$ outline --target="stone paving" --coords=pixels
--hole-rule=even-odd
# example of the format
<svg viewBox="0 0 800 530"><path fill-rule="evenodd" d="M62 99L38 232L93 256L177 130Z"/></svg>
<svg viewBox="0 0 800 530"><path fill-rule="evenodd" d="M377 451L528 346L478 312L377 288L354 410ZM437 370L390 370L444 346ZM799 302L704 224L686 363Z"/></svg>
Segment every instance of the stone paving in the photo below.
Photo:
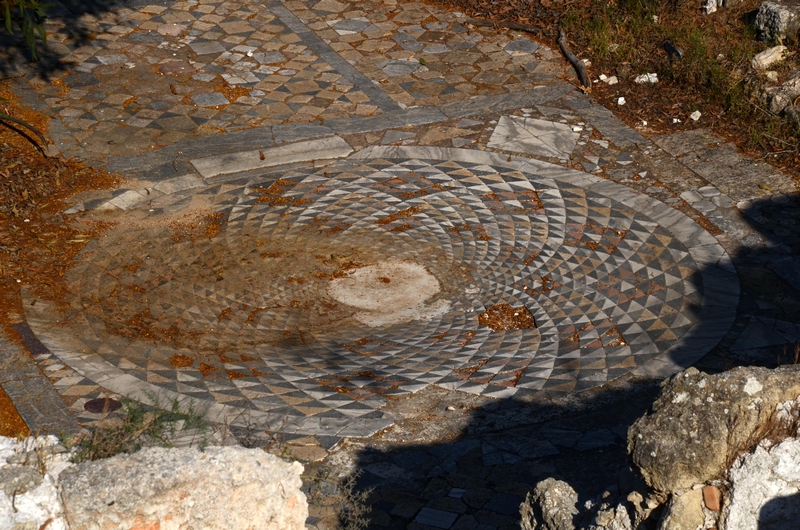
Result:
<svg viewBox="0 0 800 530"><path fill-rule="evenodd" d="M16 326L37 366L3 343L3 386L33 430L89 426L108 417L83 406L97 397L192 401L248 444L277 444L285 454L316 463L311 528L335 528L336 480L357 468L363 472L358 488L370 487L374 528L512 528L523 494L551 473L583 481L582 502L633 479L625 473L625 429L652 399L656 381L692 364L713 372L739 364L790 363L800 338L800 211L794 180L762 162L748 159L704 128L647 138L573 88L567 64L548 46L516 32L471 27L463 16L424 3L319 1L258 4L201 1L141 3L95 15L71 16L67 4L49 24L51 55L61 60L63 71L20 78L15 89L26 104L54 116L49 132L62 153L128 176L121 189L84 194L63 214L76 221L101 220L113 226L81 251L64 280L70 294L56 305L24 286L25 320ZM486 323L503 304L535 322L496 329Z"/></svg>

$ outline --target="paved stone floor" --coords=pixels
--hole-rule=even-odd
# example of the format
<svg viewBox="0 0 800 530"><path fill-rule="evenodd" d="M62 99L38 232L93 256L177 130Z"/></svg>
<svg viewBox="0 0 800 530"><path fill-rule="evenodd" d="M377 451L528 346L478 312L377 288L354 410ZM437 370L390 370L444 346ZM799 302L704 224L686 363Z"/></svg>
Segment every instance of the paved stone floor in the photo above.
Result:
<svg viewBox="0 0 800 530"><path fill-rule="evenodd" d="M361 469L357 490L372 487L373 526L400 528L513 528L519 502L538 480L553 474L575 480L583 501L634 480L625 469L625 429L652 399L658 380L692 364L713 372L737 365L790 363L800 339L800 210L794 180L762 162L748 159L704 128L655 137L631 128L572 87L566 63L546 45L514 32L471 27L463 15L417 3L319 1L252 4L202 1L141 3L93 14L67 2L49 25L48 73L22 71L15 89L25 103L53 116L49 132L61 152L127 176L121 189L84 194L63 214L74 222L102 220L111 227L82 250L65 277L69 295L57 305L23 286L26 314L16 326L36 364L4 340L2 385L33 429L65 430L103 420L84 405L97 397L192 401L248 444L273 444L289 455L311 462L312 527L336 526L337 479ZM491 322L504 306L510 310L506 327Z"/></svg>

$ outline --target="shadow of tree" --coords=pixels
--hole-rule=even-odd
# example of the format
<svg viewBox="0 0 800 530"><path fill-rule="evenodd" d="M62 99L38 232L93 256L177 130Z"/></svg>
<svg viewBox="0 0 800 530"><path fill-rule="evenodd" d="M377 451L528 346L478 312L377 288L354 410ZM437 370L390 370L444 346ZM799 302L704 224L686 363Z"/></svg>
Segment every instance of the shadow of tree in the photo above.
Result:
<svg viewBox="0 0 800 530"><path fill-rule="evenodd" d="M763 505L758 514L758 530L792 530L797 528L800 520L800 494L795 494L787 496L774 498Z"/></svg>
<svg viewBox="0 0 800 530"><path fill-rule="evenodd" d="M91 28L82 18L88 16L97 17L120 8L137 9L148 5L169 6L176 3L172 0L61 0L56 2L47 10L48 20L44 23L49 36L46 46L37 37L37 53L40 59L32 64L30 53L20 31L10 34L5 31L0 32L0 78L20 76L21 72L32 71L47 81L55 73L69 71L70 65L62 61L62 57L79 48L93 43L96 37ZM119 16L118 23L122 25L135 25L139 22Z"/></svg>
<svg viewBox="0 0 800 530"><path fill-rule="evenodd" d="M356 456L355 467L361 471L356 490L371 491L367 501L373 508L369 528L456 529L519 528L519 505L538 482L550 476L568 482L578 494L581 513L575 519L576 525L589 524L587 503L595 507L605 502L614 507L634 489L644 491L644 484L627 456L626 445L628 427L647 411L659 392L660 379L626 376L600 388L560 397L540 392L518 392L512 399L479 402L460 393L431 389L411 398L407 409L425 410L425 419L400 418L396 426L374 440L345 442ZM800 200L795 196L782 196L743 204L743 216L754 232L746 237L732 259L742 285L736 322L722 343L696 365L707 372L718 372L738 366L776 366L794 361L794 346L800 336ZM764 509L780 525L779 514L799 513L798 497L772 500ZM660 514L657 510L645 524L654 528ZM701 273L691 279L701 289ZM463 401L477 405L465 412ZM789 526L758 526L762 528L785 528Z"/></svg>

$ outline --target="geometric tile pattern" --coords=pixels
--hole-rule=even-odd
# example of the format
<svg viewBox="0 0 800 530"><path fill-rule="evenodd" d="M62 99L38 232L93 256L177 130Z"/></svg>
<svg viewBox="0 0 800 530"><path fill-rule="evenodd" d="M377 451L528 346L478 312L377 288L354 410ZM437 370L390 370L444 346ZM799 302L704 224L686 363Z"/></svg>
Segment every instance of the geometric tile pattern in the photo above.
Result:
<svg viewBox="0 0 800 530"><path fill-rule="evenodd" d="M194 2L173 2L166 6L147 6L139 12L108 13L109 22L94 31L108 31L64 57L63 62L76 64L75 68L52 85L40 86L39 90L54 114L58 114L64 126L95 154L126 154L171 144L188 136L214 134L221 131L276 124L372 115L380 108L349 78L334 68L262 4L242 2L198 5ZM68 26L51 36L56 41L68 34Z"/></svg>
<svg viewBox="0 0 800 530"><path fill-rule="evenodd" d="M555 56L552 51L519 34L482 31L465 23L463 16L423 2L387 3L381 0L371 0L366 2L311 1L290 3L291 10L345 59L351 60L364 75L379 82L381 89L399 103L410 106L437 105L461 100L477 95L509 93L542 81L545 77L558 75L561 65L551 61Z"/></svg>
<svg viewBox="0 0 800 530"><path fill-rule="evenodd" d="M668 356L680 363L681 348L695 359L714 346L730 326L738 297L735 274L725 269L726 256L714 239L695 223L659 202L593 176L537 161L511 161L502 155L452 149L372 147L344 161L322 167L289 170L280 174L235 178L194 191L212 205L206 225L193 226L179 210L192 198L178 194L161 197L139 226L122 226L87 244L66 275L72 294L61 311L43 302L26 304L27 320L44 344L80 374L113 391L138 395L154 389L222 406L226 410L264 414L273 429L345 434L351 421L378 429L389 421L381 410L387 396L416 391L432 384L495 397L508 397L523 389L567 393L595 387ZM440 291L427 303L448 302L449 312L380 327L367 327L353 317L358 310L335 301L325 290L331 280L385 259L419 263L439 281ZM528 307L538 327L497 332L479 324L478 314L499 303Z"/></svg>
<svg viewBox="0 0 800 530"><path fill-rule="evenodd" d="M430 106L465 100L477 95L508 94L547 81L561 69L552 52L523 37L513 38L497 31L465 27L450 11L421 3L394 4L353 2L247 2L201 3L186 0L164 2L132 9L122 8L66 22L55 17L46 24L49 40L59 47L65 72L55 79L37 80L31 85L89 156L128 155L170 145L189 137L295 122L324 122L342 118L366 117L407 106ZM91 39L74 39L74 24L79 24Z"/></svg>

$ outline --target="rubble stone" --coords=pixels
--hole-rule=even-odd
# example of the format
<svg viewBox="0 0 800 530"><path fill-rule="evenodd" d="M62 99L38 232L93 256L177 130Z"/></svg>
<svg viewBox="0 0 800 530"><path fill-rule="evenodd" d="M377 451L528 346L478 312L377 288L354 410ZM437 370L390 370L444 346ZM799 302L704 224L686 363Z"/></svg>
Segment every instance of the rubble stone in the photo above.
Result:
<svg viewBox="0 0 800 530"><path fill-rule="evenodd" d="M755 27L758 32L761 39L767 41L779 41L797 32L800 28L800 0L771 0L762 3L759 7L755 20Z"/></svg>
<svg viewBox="0 0 800 530"><path fill-rule="evenodd" d="M532 495L528 494L521 508L522 520L522 528L550 530L575 530L574 519L578 512L577 508L578 496L574 489L567 483L552 478L548 478L538 483ZM541 521L541 526L537 526L537 521Z"/></svg>
<svg viewBox="0 0 800 530"><path fill-rule="evenodd" d="M62 498L70 530L93 530L101 528L197 528L227 530L233 528L283 530L304 530L308 511L305 495L300 491L303 466L296 462L288 463L261 450L236 447L209 447L204 450L151 448L129 455L119 455L108 459L81 463L61 473Z"/></svg>
<svg viewBox="0 0 800 530"><path fill-rule="evenodd" d="M756 530L760 528L794 528L800 518L800 502L797 497L800 486L800 439L790 439L782 442L768 450L761 446L757 447L754 453L742 457L732 468L729 476L732 486L729 493L730 501L725 508L725 518L721 530Z"/></svg>
<svg viewBox="0 0 800 530"><path fill-rule="evenodd" d="M705 520L704 512L702 508L703 500L702 489L691 489L679 495L673 495L659 523L659 530L696 530L703 527Z"/></svg>
<svg viewBox="0 0 800 530"><path fill-rule="evenodd" d="M780 45L768 49L761 52L754 57L751 64L757 70L764 70L776 63L782 61L788 49L784 46Z"/></svg>
<svg viewBox="0 0 800 530"><path fill-rule="evenodd" d="M738 368L717 375L708 375L693 368L677 374L663 384L661 394L652 407L652 412L636 421L628 431L628 450L649 486L658 491L673 492L707 482L725 474L729 460L752 441L754 433L771 419L779 404L800 397L800 371L796 365L771 370L762 368Z"/></svg>

